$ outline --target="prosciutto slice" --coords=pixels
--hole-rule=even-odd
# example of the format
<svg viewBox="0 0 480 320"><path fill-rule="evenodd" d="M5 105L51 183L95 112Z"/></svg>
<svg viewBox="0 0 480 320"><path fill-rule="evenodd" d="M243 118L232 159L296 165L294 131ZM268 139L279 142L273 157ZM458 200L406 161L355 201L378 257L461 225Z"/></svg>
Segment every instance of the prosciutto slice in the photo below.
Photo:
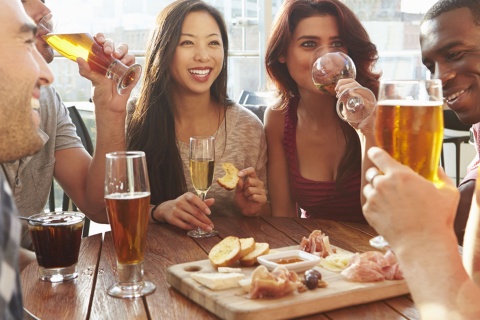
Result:
<svg viewBox="0 0 480 320"><path fill-rule="evenodd" d="M315 230L307 237L309 238L303 237L300 245L300 249L309 253L317 255L324 258L331 254L336 252L335 248L332 248L329 242L329 237L324 234L321 230Z"/></svg>
<svg viewBox="0 0 480 320"><path fill-rule="evenodd" d="M261 265L256 268L252 274L252 284L250 292L250 299L269 298L278 298L296 292L301 283L298 277L297 273L288 270L282 266L277 267L270 273L265 266Z"/></svg>
<svg viewBox="0 0 480 320"><path fill-rule="evenodd" d="M340 273L346 278L352 281L359 282L373 282L387 280L399 280L403 279L403 276L396 258L392 251L390 250L383 254L377 251L370 251L360 254L355 254L351 259L347 268Z"/></svg>

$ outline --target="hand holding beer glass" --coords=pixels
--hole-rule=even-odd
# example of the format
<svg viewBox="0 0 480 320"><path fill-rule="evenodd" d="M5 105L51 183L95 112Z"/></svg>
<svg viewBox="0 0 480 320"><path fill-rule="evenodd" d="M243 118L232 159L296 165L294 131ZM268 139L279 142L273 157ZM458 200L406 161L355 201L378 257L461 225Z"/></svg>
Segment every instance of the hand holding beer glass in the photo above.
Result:
<svg viewBox="0 0 480 320"><path fill-rule="evenodd" d="M214 171L215 155L215 143L214 145L215 138L212 136L198 136L190 138L190 143L189 166L192 184L202 201L205 201L206 195L212 184ZM219 231L213 230L210 233L199 228L195 230L192 230L187 233L190 237L198 238L207 237L211 237L217 235Z"/></svg>
<svg viewBox="0 0 480 320"><path fill-rule="evenodd" d="M401 163L408 166L425 178L433 182L439 188L442 183L438 177L438 169L443 141L443 97L441 80L432 80L381 81L379 90L375 131L377 145L385 150L394 158ZM371 239L370 244L377 248L389 245L382 236Z"/></svg>
<svg viewBox="0 0 480 320"><path fill-rule="evenodd" d="M313 52L312 81L318 89L325 93L336 95L335 89L336 85L339 80L348 78L355 79L356 75L356 68L351 58L337 47L327 46L320 46ZM337 113L342 120L353 123L359 123L368 117L374 111L376 102L375 95L367 88L358 86L356 87L347 89L340 93L336 106Z"/></svg>
<svg viewBox="0 0 480 320"><path fill-rule="evenodd" d="M67 34L53 33L54 21L53 15L50 13L41 19L39 23L39 27L48 30L48 34L41 37L54 49L65 57L73 61L80 57L87 61L91 69L96 72L104 75L108 78L116 82L117 86L117 90L119 94L123 94L135 86L139 79L141 74L141 66L138 64L127 66L111 55L104 54L103 48L99 45L89 33L73 33Z"/></svg>
<svg viewBox="0 0 480 320"><path fill-rule="evenodd" d="M148 213L150 201L150 189L145 156L144 152L134 151L115 152L106 154L105 202L117 259L118 282L110 287L107 292L111 296L123 298L136 298L152 293L156 288L154 284L143 279L144 275L143 263L146 244L146 235L149 217Z"/></svg>

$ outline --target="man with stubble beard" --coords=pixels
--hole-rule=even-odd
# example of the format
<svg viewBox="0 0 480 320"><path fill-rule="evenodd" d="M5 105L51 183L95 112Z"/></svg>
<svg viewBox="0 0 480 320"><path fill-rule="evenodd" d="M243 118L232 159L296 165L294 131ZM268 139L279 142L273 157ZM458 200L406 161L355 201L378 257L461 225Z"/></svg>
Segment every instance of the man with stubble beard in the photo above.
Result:
<svg viewBox="0 0 480 320"><path fill-rule="evenodd" d="M125 129L126 106L130 94L120 95L116 92L115 83L103 75L93 72L85 61L79 57L77 61L80 75L92 81L93 90L92 99L94 103L97 134L95 152L92 158L84 148L77 134L68 112L55 88L51 85L41 88L39 113L41 117L40 128L43 145L39 152L30 157L25 157L14 162L1 164L12 190L19 213L24 216L42 212L47 201L53 177L82 212L95 222L108 223L104 201L105 154L109 152L125 150ZM53 51L41 37L49 31L39 25L40 20L52 13L42 0L22 0L23 8L38 26L36 47L48 64L53 60ZM127 65L135 63L135 57L128 53L128 46L122 42L115 50L113 42L102 34L95 34L95 40L103 47L105 54L111 54ZM24 222L22 236L22 247L31 249L31 241L26 224ZM33 251L25 251L23 257L34 258ZM21 267L25 267L29 260L25 260Z"/></svg>
<svg viewBox="0 0 480 320"><path fill-rule="evenodd" d="M26 14L19 1L5 0L0 0L0 20L3 24L0 33L0 163L12 162L16 159L34 154L43 144L38 128L40 120L37 112L32 110L32 105L37 105L41 86L50 84L53 80L53 76L46 63L35 47L35 36L36 28L35 24ZM20 222L16 215L16 209L11 194L10 187L6 182L2 169L0 172L0 319L23 319L22 299L19 276L19 264Z"/></svg>

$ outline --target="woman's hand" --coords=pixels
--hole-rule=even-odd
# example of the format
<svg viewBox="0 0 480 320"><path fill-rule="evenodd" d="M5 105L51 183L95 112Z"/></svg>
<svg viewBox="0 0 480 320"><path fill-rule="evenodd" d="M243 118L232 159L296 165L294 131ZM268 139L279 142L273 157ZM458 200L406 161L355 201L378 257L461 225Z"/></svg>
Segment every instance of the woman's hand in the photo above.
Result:
<svg viewBox="0 0 480 320"><path fill-rule="evenodd" d="M173 200L165 201L158 206L153 214L156 220L163 221L186 230L192 230L198 227L206 231L212 231L214 227L213 223L207 216L211 214L210 207L214 204L214 199L210 198L203 201L196 195L190 192L186 192L186 193Z"/></svg>
<svg viewBox="0 0 480 320"><path fill-rule="evenodd" d="M374 133L375 126L376 110L374 110L369 116L358 123L348 122L360 134L373 137ZM347 79L340 79L337 84L335 88L337 95L337 100L345 90L363 86L353 79L349 78ZM369 95L367 95L363 98L367 100L371 99ZM358 95L361 92L357 91Z"/></svg>
<svg viewBox="0 0 480 320"><path fill-rule="evenodd" d="M240 170L238 174L240 178L235 191L235 201L238 206L241 210L243 215L248 216L257 216L260 212L267 200L264 184L257 176L255 169L252 167Z"/></svg>

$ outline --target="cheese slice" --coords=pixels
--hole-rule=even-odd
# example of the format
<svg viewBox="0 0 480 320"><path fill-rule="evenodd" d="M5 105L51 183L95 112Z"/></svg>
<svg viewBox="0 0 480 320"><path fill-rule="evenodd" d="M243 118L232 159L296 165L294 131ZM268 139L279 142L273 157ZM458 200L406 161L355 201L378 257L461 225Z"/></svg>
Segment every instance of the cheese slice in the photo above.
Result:
<svg viewBox="0 0 480 320"><path fill-rule="evenodd" d="M226 289L239 287L239 281L244 279L244 275L240 273L201 273L198 272L190 274L191 278L212 290L222 290Z"/></svg>
<svg viewBox="0 0 480 320"><path fill-rule="evenodd" d="M218 267L218 270L216 270L220 273L241 273L242 269L240 268L223 267Z"/></svg>

